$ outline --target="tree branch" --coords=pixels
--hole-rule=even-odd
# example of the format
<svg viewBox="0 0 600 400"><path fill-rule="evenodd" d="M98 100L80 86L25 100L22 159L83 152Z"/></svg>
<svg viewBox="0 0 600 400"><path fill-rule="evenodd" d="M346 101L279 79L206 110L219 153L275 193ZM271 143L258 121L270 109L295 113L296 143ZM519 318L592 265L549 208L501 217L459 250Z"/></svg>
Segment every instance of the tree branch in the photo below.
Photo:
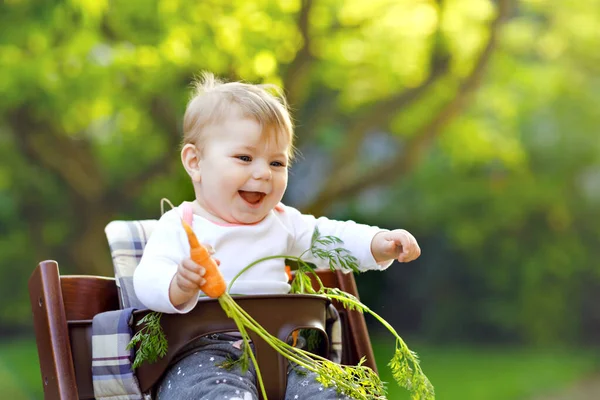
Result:
<svg viewBox="0 0 600 400"><path fill-rule="evenodd" d="M8 122L17 143L23 153L31 160L46 169L55 173L72 193L89 201L100 198L106 188L103 175L99 168L88 142L83 139L74 139L58 132L54 126L35 120L32 111L27 107L21 107L8 114Z"/></svg>
<svg viewBox="0 0 600 400"><path fill-rule="evenodd" d="M417 87L406 90L394 96L376 102L357 114L347 125L349 127L345 135L345 146L336 153L332 168L332 172L325 186L327 187L344 178L340 175L347 175L353 164L348 160L356 160L359 154L363 139L373 128L388 126L399 110L406 109L421 99L433 85L441 79L448 71L451 58L442 44L440 25L439 23L436 31L433 35L433 48L430 58L430 70L428 78Z"/></svg>
<svg viewBox="0 0 600 400"><path fill-rule="evenodd" d="M314 59L310 51L310 47L312 43L309 30L309 17L313 4L313 0L301 0L301 8L298 15L297 24L298 29L302 38L302 45L292 61L288 66L283 77L283 86L286 91L286 96L290 105L299 105L303 90L302 85Z"/></svg>
<svg viewBox="0 0 600 400"><path fill-rule="evenodd" d="M58 178L66 201L65 213L57 216L52 214L52 218L65 218L69 226L67 239L60 245L41 249L46 255L36 254L37 259L53 258L60 259L73 271L106 275L110 273L110 260L106 251L103 231L104 227L113 215L107 204L103 204L103 195L107 189L87 141L74 139L62 134L49 124L35 119L33 112L25 106L8 113L7 120L16 143L21 153L33 167L39 167L46 173ZM24 219L28 221L28 232L32 240L39 242L42 227L36 221L44 218L36 218L36 214L52 212L39 199L39 193L30 193L29 198L38 200L31 203L26 200L19 210ZM47 252L51 250L53 254Z"/></svg>
<svg viewBox="0 0 600 400"><path fill-rule="evenodd" d="M321 86L310 92L310 96L302 104L303 107L295 112L295 118L298 122L295 127L295 147L300 148L306 143L311 142L319 131L319 127L326 125L333 119L337 117L332 111L338 97L338 93L332 89L325 86Z"/></svg>
<svg viewBox="0 0 600 400"><path fill-rule="evenodd" d="M151 115L154 121L155 125L161 127L166 134L166 144L162 156L149 165L144 168L139 173L129 177L110 190L106 196L106 201L115 204L120 204L119 207L123 209L127 208L129 203L136 201L147 182L158 176L168 174L176 163L175 151L178 147L182 136L180 129L181 123L180 119L168 100L158 97L156 97L150 100L150 105Z"/></svg>
<svg viewBox="0 0 600 400"><path fill-rule="evenodd" d="M465 78L460 85L456 95L449 103L445 105L433 119L414 134L408 142L403 152L404 156L399 157L389 163L371 169L366 173L358 177L348 177L333 182L323 190L311 204L306 207L307 211L315 214L320 215L327 206L337 199L354 195L358 192L390 181L408 173L420 160L423 155L445 126L463 110L470 96L479 86L494 49L497 44L500 27L508 17L511 0L499 0L497 16L491 24L489 37L488 41L481 52L469 76Z"/></svg>
<svg viewBox="0 0 600 400"><path fill-rule="evenodd" d="M345 135L345 146L337 153L333 168L332 177L332 181L337 179L338 173L347 168L347 164L348 160L355 159L364 138L369 131L377 127L383 127L389 124L399 110L405 109L419 100L424 96L428 89L432 86L447 72L449 64L449 59L447 58L442 61L434 65L431 74L422 84L417 87L406 90L399 94L390 98L378 102L370 107L364 112L358 113L357 117L353 118L349 129Z"/></svg>
<svg viewBox="0 0 600 400"><path fill-rule="evenodd" d="M304 143L308 142L313 138L316 131L316 127L321 126L324 121L332 119L332 114L331 110L335 105L339 92L330 90L323 86L315 90L311 91L311 96L309 101L302 97L302 105L308 105L310 109L296 114L301 124L297 128L297 139L296 143L297 147L301 147ZM365 15L363 19L350 24L341 22L339 15L335 15L332 23L325 35L330 36L342 31L346 34L352 34L357 32L378 20L378 17L385 14L394 3L393 0L386 3L381 3L377 9L371 9L369 15ZM364 120L362 117L352 119L353 123L346 125L355 126ZM299 106L300 102L299 99L289 103ZM310 61L314 60L312 57Z"/></svg>

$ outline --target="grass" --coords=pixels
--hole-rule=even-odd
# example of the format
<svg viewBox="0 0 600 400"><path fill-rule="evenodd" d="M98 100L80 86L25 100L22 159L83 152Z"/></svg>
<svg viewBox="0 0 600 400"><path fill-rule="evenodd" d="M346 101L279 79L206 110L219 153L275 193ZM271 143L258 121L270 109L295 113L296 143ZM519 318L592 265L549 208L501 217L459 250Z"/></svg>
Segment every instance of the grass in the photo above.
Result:
<svg viewBox="0 0 600 400"><path fill-rule="evenodd" d="M437 398L444 400L515 400L528 399L545 394L551 394L575 384L578 380L586 378L599 372L598 352L584 349L573 350L567 349L540 349L509 347L461 346L431 346L409 343L410 347L420 355L422 368L435 387ZM395 400L409 399L407 392L396 385L386 364L393 353L393 341L374 341L374 349L380 375L384 381L389 382L387 398Z"/></svg>
<svg viewBox="0 0 600 400"><path fill-rule="evenodd" d="M14 400L34 400L43 398L43 390L41 382L41 375L38 362L37 348L33 338L18 339L4 340L0 341L0 398Z"/></svg>
<svg viewBox="0 0 600 400"><path fill-rule="evenodd" d="M419 345L412 342L408 344L420 355L423 369L435 386L438 400L515 400L528 399L544 393L552 393L577 381L598 372L598 353L584 349L575 350L561 349L534 349L509 347L439 346ZM35 343L32 338L17 339L0 341L0 398L14 400L35 400L43 398L41 380ZM393 383L389 370L386 365L393 352L393 343L387 339L374 341L374 349L382 380L390 382L388 396L389 400L400 400L409 399L407 392Z"/></svg>

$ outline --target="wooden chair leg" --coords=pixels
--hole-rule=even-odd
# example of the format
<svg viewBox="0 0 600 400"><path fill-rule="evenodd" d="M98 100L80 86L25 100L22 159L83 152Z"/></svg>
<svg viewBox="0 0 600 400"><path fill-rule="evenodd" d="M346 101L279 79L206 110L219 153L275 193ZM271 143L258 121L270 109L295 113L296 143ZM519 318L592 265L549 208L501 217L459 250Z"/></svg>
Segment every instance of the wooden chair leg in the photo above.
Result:
<svg viewBox="0 0 600 400"><path fill-rule="evenodd" d="M28 284L41 371L45 400L73 400L78 399L75 372L72 359L66 316L64 308L58 266L55 261L44 261L39 264L30 277Z"/></svg>

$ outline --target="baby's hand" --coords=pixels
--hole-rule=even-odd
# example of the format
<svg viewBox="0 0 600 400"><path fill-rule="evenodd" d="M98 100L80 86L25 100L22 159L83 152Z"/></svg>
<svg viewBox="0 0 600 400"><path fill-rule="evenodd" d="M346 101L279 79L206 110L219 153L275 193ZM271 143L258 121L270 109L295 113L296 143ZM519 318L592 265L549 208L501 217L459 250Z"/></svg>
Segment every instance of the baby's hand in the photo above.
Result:
<svg viewBox="0 0 600 400"><path fill-rule="evenodd" d="M200 286L204 285L205 281L203 277L205 273L205 268L199 265L190 259L184 259L179 265L174 279L175 283L180 290L185 293L194 293L199 290Z"/></svg>
<svg viewBox="0 0 600 400"><path fill-rule="evenodd" d="M388 261L392 259L396 259L401 262L408 262L414 260L420 256L421 252L420 248L414 236L407 231L402 229L380 232L375 235L371 243L371 250L374 257L377 262L381 262Z"/></svg>
<svg viewBox="0 0 600 400"><path fill-rule="evenodd" d="M172 304L176 307L188 302L192 297L196 296L200 289L200 287L207 282L204 278L205 272L205 268L199 265L191 259L189 258L183 260L178 266L177 271L171 282L169 293ZM214 253L213 249L209 246L206 246L210 254ZM218 266L220 264L219 260L215 260Z"/></svg>

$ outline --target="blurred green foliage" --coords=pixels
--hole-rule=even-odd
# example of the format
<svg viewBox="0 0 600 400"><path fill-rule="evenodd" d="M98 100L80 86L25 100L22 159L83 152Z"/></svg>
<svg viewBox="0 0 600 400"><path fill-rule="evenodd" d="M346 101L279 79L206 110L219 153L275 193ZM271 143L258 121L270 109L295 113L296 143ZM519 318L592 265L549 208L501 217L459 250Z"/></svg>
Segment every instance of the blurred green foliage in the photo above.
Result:
<svg viewBox="0 0 600 400"><path fill-rule="evenodd" d="M468 400L549 399L562 399L581 400L594 398L595 392L583 389L581 378L585 377L587 382L592 382L598 367L597 353L588 351L551 347L528 348L507 346L441 346L421 345L417 342L412 347L419 353L424 367L435 386L437 399ZM384 363L393 349L390 343L375 340L374 344L380 375L384 381L393 382L389 372ZM406 392L389 384L388 399L403 400L410 398Z"/></svg>
<svg viewBox="0 0 600 400"><path fill-rule="evenodd" d="M298 146L304 155L293 168L287 201L306 211L412 231L420 241L424 252L419 262L360 277L363 301L381 306L396 326L429 339L473 339L543 342L597 340L600 327L597 262L600 253L600 141L598 137L600 90L598 53L600 17L597 0L570 2L487 0L412 1L366 0L101 1L81 0L42 3L24 0L7 0L0 7L0 333L30 327L26 281L37 261L58 259L62 273L112 274L103 228L112 218L158 218L160 197L178 202L193 195L178 161L180 123L193 77L206 69L226 78L275 83L285 88L297 122Z"/></svg>

